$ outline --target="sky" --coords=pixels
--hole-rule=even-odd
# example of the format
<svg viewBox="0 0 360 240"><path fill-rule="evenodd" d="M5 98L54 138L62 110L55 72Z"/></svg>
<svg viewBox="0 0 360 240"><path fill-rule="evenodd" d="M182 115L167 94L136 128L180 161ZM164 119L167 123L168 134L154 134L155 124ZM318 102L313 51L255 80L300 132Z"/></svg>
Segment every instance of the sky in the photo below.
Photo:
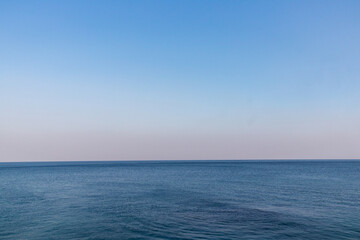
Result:
<svg viewBox="0 0 360 240"><path fill-rule="evenodd" d="M356 159L360 157L360 1L345 0L243 1L187 0L175 1L143 0L129 1L11 0L0 0L0 161L67 161L100 160L281 159Z"/></svg>

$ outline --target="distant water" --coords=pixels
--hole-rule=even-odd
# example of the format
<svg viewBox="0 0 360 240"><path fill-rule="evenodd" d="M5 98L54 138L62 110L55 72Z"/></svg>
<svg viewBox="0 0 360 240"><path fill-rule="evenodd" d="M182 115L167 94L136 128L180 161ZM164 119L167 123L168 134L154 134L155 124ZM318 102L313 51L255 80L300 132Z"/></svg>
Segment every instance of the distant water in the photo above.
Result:
<svg viewBox="0 0 360 240"><path fill-rule="evenodd" d="M189 161L159 162L119 162L23 163L0 163L0 239L33 239L38 240L67 239L226 239L360 239L360 162L356 161L259 161Z"/></svg>

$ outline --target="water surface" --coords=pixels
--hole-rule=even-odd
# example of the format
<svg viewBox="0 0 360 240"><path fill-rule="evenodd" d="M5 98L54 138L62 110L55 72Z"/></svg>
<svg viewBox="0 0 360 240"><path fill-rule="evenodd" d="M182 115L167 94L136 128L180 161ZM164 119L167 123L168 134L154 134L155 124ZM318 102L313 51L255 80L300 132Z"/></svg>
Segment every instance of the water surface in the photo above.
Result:
<svg viewBox="0 0 360 240"><path fill-rule="evenodd" d="M34 239L38 240L63 239L256 239L360 239L360 161L177 161L153 161L151 162L84 162L40 163L0 163L0 239Z"/></svg>

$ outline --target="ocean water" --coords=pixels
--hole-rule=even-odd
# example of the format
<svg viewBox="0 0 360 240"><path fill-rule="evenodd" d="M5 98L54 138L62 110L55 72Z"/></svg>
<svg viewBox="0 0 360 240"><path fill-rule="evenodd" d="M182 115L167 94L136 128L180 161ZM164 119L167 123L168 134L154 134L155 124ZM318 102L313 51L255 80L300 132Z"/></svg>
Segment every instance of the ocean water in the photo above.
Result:
<svg viewBox="0 0 360 240"><path fill-rule="evenodd" d="M152 162L104 162L20 163L0 163L0 239L34 239L38 240L65 239L247 239L360 239L360 161L354 161L173 161Z"/></svg>

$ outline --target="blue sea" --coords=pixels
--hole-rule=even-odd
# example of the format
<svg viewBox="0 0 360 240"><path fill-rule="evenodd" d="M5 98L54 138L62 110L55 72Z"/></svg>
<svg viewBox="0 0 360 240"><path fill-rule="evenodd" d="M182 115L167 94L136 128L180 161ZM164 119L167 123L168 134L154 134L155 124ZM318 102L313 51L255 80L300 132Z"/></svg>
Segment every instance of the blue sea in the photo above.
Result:
<svg viewBox="0 0 360 240"><path fill-rule="evenodd" d="M152 161L134 162L64 162L30 163L0 163L0 239L30 240L73 239L83 240L98 239L296 239L360 239L360 161Z"/></svg>

